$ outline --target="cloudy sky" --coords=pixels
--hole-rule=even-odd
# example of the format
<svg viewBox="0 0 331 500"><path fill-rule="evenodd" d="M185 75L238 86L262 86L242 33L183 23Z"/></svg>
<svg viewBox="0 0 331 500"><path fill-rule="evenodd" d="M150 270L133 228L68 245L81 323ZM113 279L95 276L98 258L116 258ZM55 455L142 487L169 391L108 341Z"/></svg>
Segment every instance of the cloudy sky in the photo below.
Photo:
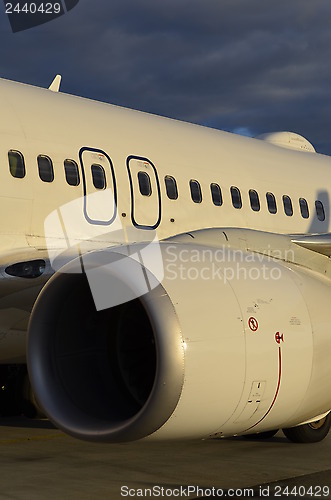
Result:
<svg viewBox="0 0 331 500"><path fill-rule="evenodd" d="M57 72L63 75L62 91L179 119L254 136L261 133L279 130L289 130L302 134L311 141L319 152L331 155L331 2L323 0L98 0L80 0L79 4L64 16L36 28L13 34L2 3L0 7L0 76L6 78L47 87Z"/></svg>

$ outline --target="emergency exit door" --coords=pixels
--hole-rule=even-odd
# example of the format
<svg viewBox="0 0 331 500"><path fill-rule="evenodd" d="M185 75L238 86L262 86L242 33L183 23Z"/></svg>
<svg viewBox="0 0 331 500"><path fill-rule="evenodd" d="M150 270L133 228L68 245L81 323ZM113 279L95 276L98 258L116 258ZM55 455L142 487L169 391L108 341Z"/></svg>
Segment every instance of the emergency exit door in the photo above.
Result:
<svg viewBox="0 0 331 500"><path fill-rule="evenodd" d="M133 224L138 228L147 229L154 229L159 225L161 217L161 201L159 180L155 166L147 158L136 157L130 156L127 161L127 165L131 192L131 216Z"/></svg>
<svg viewBox="0 0 331 500"><path fill-rule="evenodd" d="M110 225L115 220L117 208L117 199L116 182L114 170L110 157L102 150L90 148L82 148L80 151L80 159L82 175L84 196L84 206L83 208L85 217L88 222L95 225Z"/></svg>

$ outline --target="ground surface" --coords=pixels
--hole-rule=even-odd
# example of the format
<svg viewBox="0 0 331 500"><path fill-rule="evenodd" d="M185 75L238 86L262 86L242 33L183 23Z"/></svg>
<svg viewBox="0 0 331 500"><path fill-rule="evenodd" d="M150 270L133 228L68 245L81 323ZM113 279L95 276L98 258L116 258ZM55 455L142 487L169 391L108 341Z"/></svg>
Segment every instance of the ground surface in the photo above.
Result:
<svg viewBox="0 0 331 500"><path fill-rule="evenodd" d="M138 442L126 444L108 445L91 444L72 439L50 425L48 421L31 421L21 418L0 420L0 499L48 500L57 499L121 499L121 487L125 487L122 492L128 498L139 498L139 489L158 487L159 497L165 498L169 488L174 490L191 485L208 488L241 489L254 486L257 497L261 496L258 486L263 485L264 492L273 498L275 484L280 485L279 494L286 487L301 486L301 494L308 491L309 486L314 486L305 498L330 498L319 487L327 486L331 488L331 433L322 443L309 445L291 444L279 432L273 439L257 442L240 438L187 442ZM188 498L198 498L195 493Z"/></svg>

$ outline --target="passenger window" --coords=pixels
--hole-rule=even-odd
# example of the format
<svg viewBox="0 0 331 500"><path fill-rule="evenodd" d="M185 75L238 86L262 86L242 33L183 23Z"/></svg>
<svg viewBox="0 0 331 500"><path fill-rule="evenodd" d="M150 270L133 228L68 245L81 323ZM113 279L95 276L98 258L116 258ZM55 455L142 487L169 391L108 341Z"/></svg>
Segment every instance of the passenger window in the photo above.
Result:
<svg viewBox="0 0 331 500"><path fill-rule="evenodd" d="M317 200L318 201L315 201L316 212L318 219L318 220L323 221L325 220L325 213L324 208L322 202Z"/></svg>
<svg viewBox="0 0 331 500"><path fill-rule="evenodd" d="M306 200L307 199L301 198L299 200L300 209L302 217L306 219L309 218L309 211L308 204Z"/></svg>
<svg viewBox="0 0 331 500"><path fill-rule="evenodd" d="M77 163L72 160L65 160L64 162L65 174L67 183L71 186L78 186L80 183L79 173Z"/></svg>
<svg viewBox="0 0 331 500"><path fill-rule="evenodd" d="M260 202L258 193L254 190L250 190L249 193L250 202L252 210L255 211L260 211Z"/></svg>
<svg viewBox="0 0 331 500"><path fill-rule="evenodd" d="M9 164L10 172L13 177L18 178L24 178L26 173L25 166L24 158L22 154L18 151L11 150L8 152Z"/></svg>
<svg viewBox="0 0 331 500"><path fill-rule="evenodd" d="M201 203L202 201L202 196L201 187L199 182L195 180L190 180L190 183L191 197L194 203Z"/></svg>
<svg viewBox="0 0 331 500"><path fill-rule="evenodd" d="M277 205L275 197L273 193L269 192L267 192L266 195L267 203L269 212L272 214L276 214L277 212Z"/></svg>
<svg viewBox="0 0 331 500"><path fill-rule="evenodd" d="M37 159L40 179L44 182L52 182L54 179L54 173L52 160L47 156L43 155L39 155Z"/></svg>
<svg viewBox="0 0 331 500"><path fill-rule="evenodd" d="M233 203L234 208L239 209L243 208L242 207L242 200L240 190L236 187L232 186L231 189L232 205Z"/></svg>
<svg viewBox="0 0 331 500"><path fill-rule="evenodd" d="M292 216L293 214L293 209L292 202L290 197L286 195L284 195L283 198L284 211L287 216Z"/></svg>
<svg viewBox="0 0 331 500"><path fill-rule="evenodd" d="M210 185L211 191L211 193L213 204L217 206L221 206L223 202L222 197L221 189L219 185L215 183L213 183Z"/></svg>
<svg viewBox="0 0 331 500"><path fill-rule="evenodd" d="M176 180L171 176L166 176L165 179L166 192L169 199L175 200L178 199L178 193Z"/></svg>
<svg viewBox="0 0 331 500"><path fill-rule="evenodd" d="M93 184L96 189L101 190L106 188L106 184L105 171L104 169L101 165L97 164L92 164L91 166L92 178Z"/></svg>
<svg viewBox="0 0 331 500"><path fill-rule="evenodd" d="M152 192L151 182L149 174L143 171L139 171L138 174L138 180L140 193L144 196L151 196Z"/></svg>

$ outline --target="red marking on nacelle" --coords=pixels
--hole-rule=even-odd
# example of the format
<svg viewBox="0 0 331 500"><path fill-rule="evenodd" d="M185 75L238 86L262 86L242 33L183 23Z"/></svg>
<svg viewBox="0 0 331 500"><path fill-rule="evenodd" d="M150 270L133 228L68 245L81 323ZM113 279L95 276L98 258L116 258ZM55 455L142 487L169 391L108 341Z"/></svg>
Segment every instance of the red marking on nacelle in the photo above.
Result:
<svg viewBox="0 0 331 500"><path fill-rule="evenodd" d="M250 317L248 321L249 328L254 332L257 331L259 326L258 323L257 319L253 317Z"/></svg>
<svg viewBox="0 0 331 500"><path fill-rule="evenodd" d="M281 347L279 347L279 369L278 382L276 392L273 400L268 410L260 420L252 426L245 430L245 432L255 427L265 419L270 412L274 405L278 396L279 391L281 383L282 369L282 364Z"/></svg>
<svg viewBox="0 0 331 500"><path fill-rule="evenodd" d="M275 335L275 339L278 344L281 344L279 343L284 342L284 334L280 334L278 331Z"/></svg>

